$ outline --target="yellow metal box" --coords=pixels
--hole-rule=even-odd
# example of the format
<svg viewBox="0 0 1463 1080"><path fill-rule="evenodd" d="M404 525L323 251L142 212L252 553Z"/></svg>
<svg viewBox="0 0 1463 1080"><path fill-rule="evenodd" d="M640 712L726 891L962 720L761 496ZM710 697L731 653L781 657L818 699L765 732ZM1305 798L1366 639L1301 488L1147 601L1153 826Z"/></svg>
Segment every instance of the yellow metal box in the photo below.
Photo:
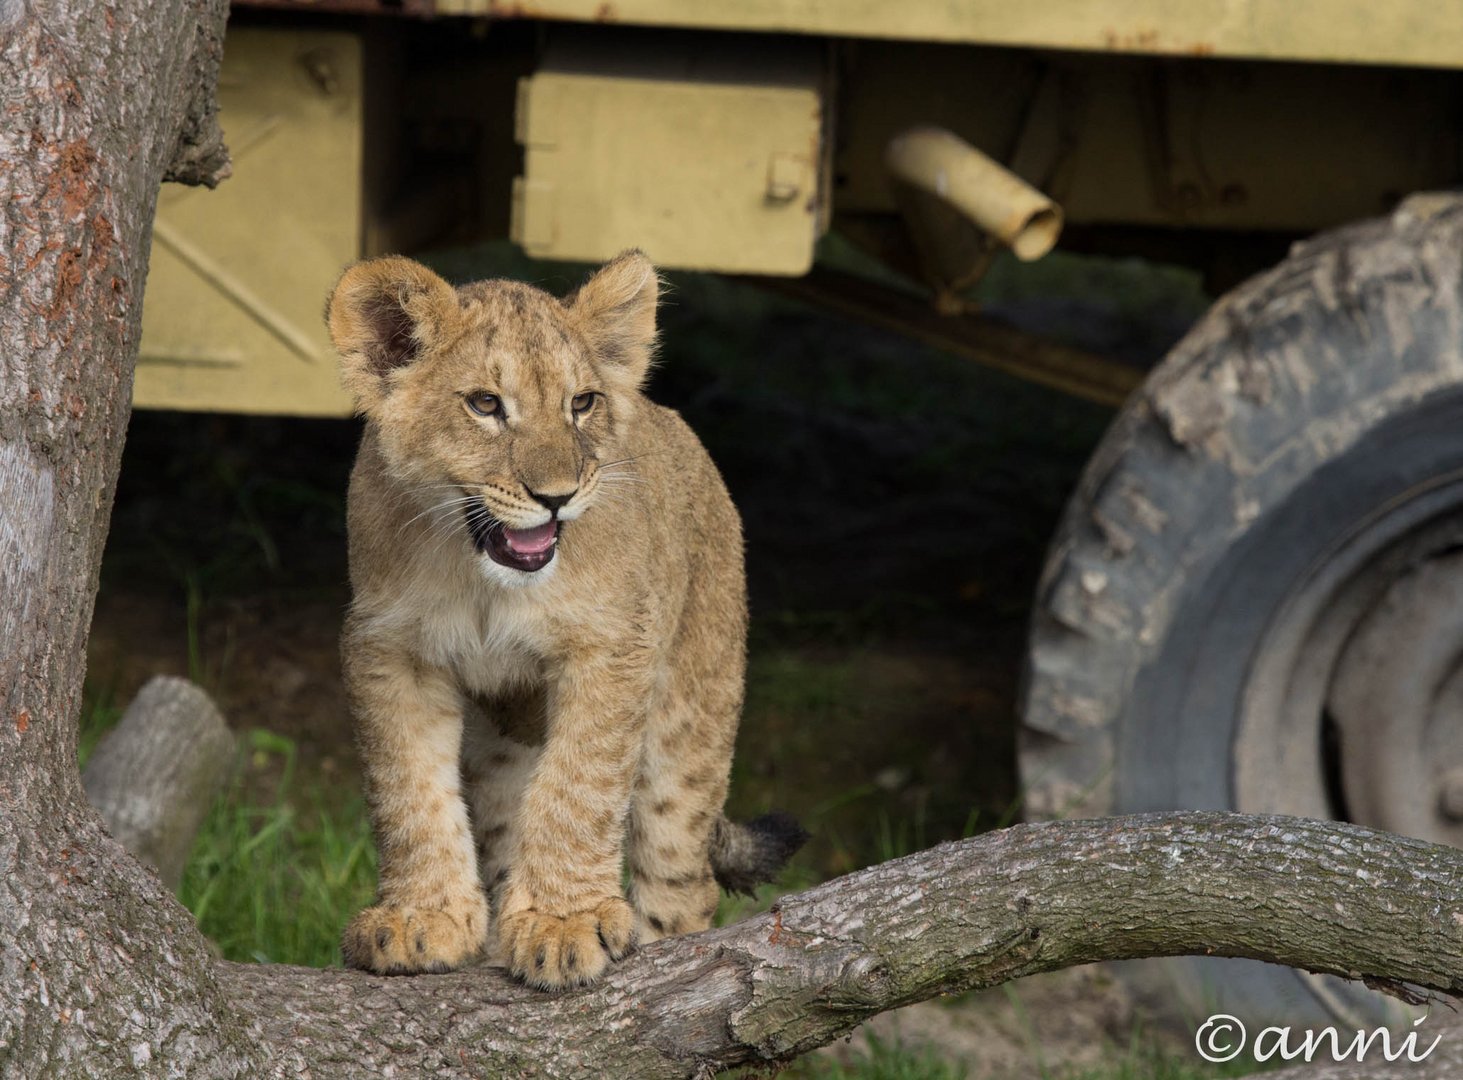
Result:
<svg viewBox="0 0 1463 1080"><path fill-rule="evenodd" d="M525 150L525 173L515 180L511 234L532 256L577 261L601 261L628 247L641 247L658 265L735 272L798 275L810 269L815 241L826 228L826 139L822 54L814 44L792 40L688 39L673 35L664 39L560 40L547 52L540 69L520 83L516 133Z"/></svg>
<svg viewBox="0 0 1463 1080"><path fill-rule="evenodd" d="M342 267L359 256L361 229L361 49L357 36L347 33L233 28L228 33L220 85L221 119L233 161L233 176L213 191L167 184L159 194L133 403L140 407L315 415L347 415L351 405L339 385L336 360L322 321L323 300Z"/></svg>

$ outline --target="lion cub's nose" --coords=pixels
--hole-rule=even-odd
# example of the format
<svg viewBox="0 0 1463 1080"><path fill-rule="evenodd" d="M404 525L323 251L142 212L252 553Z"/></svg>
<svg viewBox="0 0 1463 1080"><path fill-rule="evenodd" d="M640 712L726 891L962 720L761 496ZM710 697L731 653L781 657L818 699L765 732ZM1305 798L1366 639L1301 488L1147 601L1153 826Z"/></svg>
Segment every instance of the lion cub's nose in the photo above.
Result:
<svg viewBox="0 0 1463 1080"><path fill-rule="evenodd" d="M552 512L556 512L570 501L577 492L577 488L567 493L560 495L553 495L537 492L529 489L529 495Z"/></svg>

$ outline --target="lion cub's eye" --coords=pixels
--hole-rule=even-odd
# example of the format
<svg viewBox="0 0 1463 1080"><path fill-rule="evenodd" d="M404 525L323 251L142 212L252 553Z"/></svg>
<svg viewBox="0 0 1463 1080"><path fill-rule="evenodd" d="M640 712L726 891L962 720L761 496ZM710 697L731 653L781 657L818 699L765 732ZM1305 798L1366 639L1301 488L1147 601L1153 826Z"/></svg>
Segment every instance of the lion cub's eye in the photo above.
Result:
<svg viewBox="0 0 1463 1080"><path fill-rule="evenodd" d="M467 394L464 399L470 411L479 416L486 417L500 414L502 410L500 399L495 395L485 392L478 391Z"/></svg>
<svg viewBox="0 0 1463 1080"><path fill-rule="evenodd" d="M592 409L598 396L596 392L591 391L576 395L571 401L572 411L577 415L584 415Z"/></svg>

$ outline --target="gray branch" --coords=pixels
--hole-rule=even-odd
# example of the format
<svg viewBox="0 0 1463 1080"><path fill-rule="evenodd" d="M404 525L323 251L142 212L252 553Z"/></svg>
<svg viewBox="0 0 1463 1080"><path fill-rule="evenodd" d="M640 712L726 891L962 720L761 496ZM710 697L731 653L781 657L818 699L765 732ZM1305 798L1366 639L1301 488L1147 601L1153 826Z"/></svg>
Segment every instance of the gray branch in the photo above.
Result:
<svg viewBox="0 0 1463 1080"><path fill-rule="evenodd" d="M1463 990L1463 852L1343 824L1216 813L1175 813L1019 826L883 864L784 899L773 911L740 924L643 948L594 989L549 996L514 984L498 969L387 979L349 972L221 964L217 977L256 1045L269 1048L275 1075L369 1075L390 1065L404 1073L451 1077L494 1075L686 1077L741 1064L781 1061L828 1043L876 1013L945 993L993 986L1021 976L1099 960L1185 954L1247 957L1454 996Z"/></svg>
<svg viewBox="0 0 1463 1080"><path fill-rule="evenodd" d="M222 42L206 23L200 22L194 48L188 58L194 72L190 83L192 90L178 132L178 139L171 161L166 164L162 177L164 181L213 188L231 175L232 165L219 120L219 111L215 90L222 58Z"/></svg>
<svg viewBox="0 0 1463 1080"><path fill-rule="evenodd" d="M155 868L168 887L176 892L196 834L226 774L235 750L235 741L215 704L201 688L183 678L160 676L148 681L128 708L119 724L98 744L81 778L88 798L101 815L112 835L141 861Z"/></svg>

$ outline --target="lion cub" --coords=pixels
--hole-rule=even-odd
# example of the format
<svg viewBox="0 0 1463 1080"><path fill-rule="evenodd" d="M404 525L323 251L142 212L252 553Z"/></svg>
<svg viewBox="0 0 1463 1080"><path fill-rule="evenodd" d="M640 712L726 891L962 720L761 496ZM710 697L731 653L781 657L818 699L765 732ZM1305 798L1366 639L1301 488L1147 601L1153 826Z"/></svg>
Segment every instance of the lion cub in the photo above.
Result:
<svg viewBox="0 0 1463 1080"><path fill-rule="evenodd" d="M490 898L498 956L518 977L545 989L590 982L639 941L706 928L718 904L718 883L741 890L770 877L805 836L784 814L737 826L721 816L743 690L746 609L740 521L713 463L683 420L640 394L654 350L658 277L648 259L634 251L620 255L564 300L509 280L479 282L455 289L424 266L398 256L365 261L347 270L331 296L327 317L347 388L367 422L347 500L352 601L341 648L380 861L379 901L349 922L341 945L347 964L381 973L444 971L469 961L489 943ZM628 901L620 884L625 853L631 880Z"/></svg>

